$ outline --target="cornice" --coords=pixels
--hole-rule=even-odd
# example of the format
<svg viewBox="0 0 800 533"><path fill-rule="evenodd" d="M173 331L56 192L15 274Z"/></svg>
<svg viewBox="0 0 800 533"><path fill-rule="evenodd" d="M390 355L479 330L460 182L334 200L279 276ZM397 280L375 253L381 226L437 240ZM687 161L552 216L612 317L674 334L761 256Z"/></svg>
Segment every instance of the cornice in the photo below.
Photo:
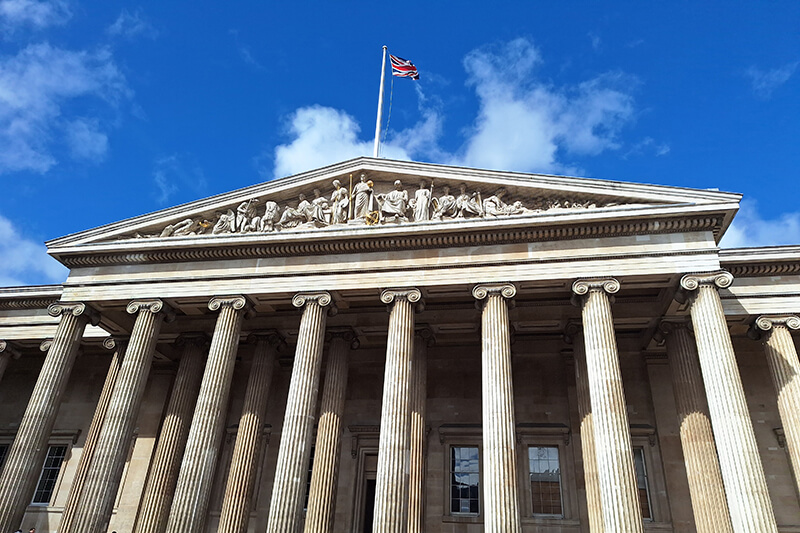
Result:
<svg viewBox="0 0 800 533"><path fill-rule="evenodd" d="M308 237L302 240L273 242L244 237L221 242L212 238L194 239L182 246L177 239L172 240L169 247L154 249L131 249L115 251L125 245L132 247L139 245L138 241L123 241L100 251L75 247L68 252L57 252L62 263L71 268L126 264L166 263L274 257L306 256L369 252L464 247L580 239L590 237L604 237L676 233L691 231L710 231L717 235L721 230L725 215L721 213L703 213L699 215L676 216L657 218L651 216L613 221L583 221L570 224L530 226L472 226L455 229L444 225L432 226L421 232L388 232L373 236L362 233L348 235L344 232L320 238ZM449 230L434 234L433 229Z"/></svg>

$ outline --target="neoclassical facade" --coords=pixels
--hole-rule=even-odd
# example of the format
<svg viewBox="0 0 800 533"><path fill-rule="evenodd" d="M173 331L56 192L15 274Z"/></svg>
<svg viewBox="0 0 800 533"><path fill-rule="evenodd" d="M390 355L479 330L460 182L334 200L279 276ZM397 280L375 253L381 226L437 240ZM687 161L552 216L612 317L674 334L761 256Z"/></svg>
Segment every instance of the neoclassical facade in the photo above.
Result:
<svg viewBox="0 0 800 533"><path fill-rule="evenodd" d="M723 192L360 158L52 240L48 251L71 270L63 285L0 288L0 532L35 527L38 533L367 532L800 532L800 366L792 333L800 328L800 246L721 250L717 245L736 213L741 195Z"/></svg>

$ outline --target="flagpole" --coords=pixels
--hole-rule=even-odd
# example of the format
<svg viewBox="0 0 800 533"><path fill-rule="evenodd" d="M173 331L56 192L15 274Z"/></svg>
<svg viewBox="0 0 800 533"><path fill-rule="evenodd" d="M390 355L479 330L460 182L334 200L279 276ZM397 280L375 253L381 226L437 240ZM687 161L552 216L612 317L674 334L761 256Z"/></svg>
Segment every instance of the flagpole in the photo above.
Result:
<svg viewBox="0 0 800 533"><path fill-rule="evenodd" d="M383 45L383 49L382 64L380 85L378 103L376 126L374 144L373 157L377 158L379 154L380 133L381 127L385 77L385 66L386 62L387 46Z"/></svg>

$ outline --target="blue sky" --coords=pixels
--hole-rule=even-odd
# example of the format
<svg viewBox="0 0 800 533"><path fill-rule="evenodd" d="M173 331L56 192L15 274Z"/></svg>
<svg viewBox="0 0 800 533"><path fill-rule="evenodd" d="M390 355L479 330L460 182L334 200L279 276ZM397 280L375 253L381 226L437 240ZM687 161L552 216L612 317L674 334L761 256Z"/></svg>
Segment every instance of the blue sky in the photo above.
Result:
<svg viewBox="0 0 800 533"><path fill-rule="evenodd" d="M62 282L67 272L43 253L45 240L360 155L371 155L382 45L417 64L422 80L395 79L391 121L381 156L489 168L562 174L732 191L745 194L742 210L723 244L728 247L800 243L800 197L795 184L800 173L800 2L429 2L378 3L374 2L90 2L75 0L0 0L0 272L0 286Z"/></svg>

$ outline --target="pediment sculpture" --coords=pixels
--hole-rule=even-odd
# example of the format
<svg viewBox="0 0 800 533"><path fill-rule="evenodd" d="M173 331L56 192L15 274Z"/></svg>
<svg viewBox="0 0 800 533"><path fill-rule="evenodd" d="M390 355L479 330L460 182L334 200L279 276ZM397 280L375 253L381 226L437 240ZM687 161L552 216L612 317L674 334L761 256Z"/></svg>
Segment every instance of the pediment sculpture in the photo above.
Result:
<svg viewBox="0 0 800 533"><path fill-rule="evenodd" d="M333 191L328 195L315 188L310 195L300 192L296 202L281 203L265 198L254 197L207 217L201 216L190 218L168 225L157 233L135 233L136 238L260 233L330 227L334 226L407 224L465 219L487 219L539 213L559 209L590 209L615 205L615 202L600 202L596 200L571 200L565 197L550 196L510 202L506 188L500 187L485 199L479 191L469 191L466 183L460 183L456 192L448 184L435 189L433 181L420 180L417 188L411 195L399 179L394 181L390 189L383 192L376 191L374 182L361 173L358 180L347 188L337 179L332 182Z"/></svg>

